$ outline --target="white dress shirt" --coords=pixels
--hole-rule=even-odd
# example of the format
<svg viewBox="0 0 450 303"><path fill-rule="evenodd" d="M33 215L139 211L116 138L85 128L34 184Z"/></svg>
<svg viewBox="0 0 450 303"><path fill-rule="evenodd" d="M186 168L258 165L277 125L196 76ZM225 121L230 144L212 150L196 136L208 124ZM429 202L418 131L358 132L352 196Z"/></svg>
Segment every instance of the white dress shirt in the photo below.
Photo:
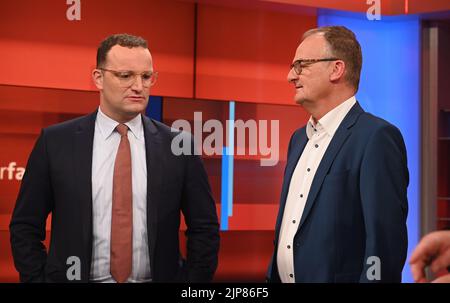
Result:
<svg viewBox="0 0 450 303"><path fill-rule="evenodd" d="M306 132L308 141L302 153L291 178L279 236L277 259L277 265L280 278L283 283L294 283L295 279L293 249L293 241L298 228L315 174L324 155L337 129L344 118L356 102L355 96L353 96L329 112L315 123L311 116L306 126Z"/></svg>
<svg viewBox="0 0 450 303"><path fill-rule="evenodd" d="M105 115L99 108L96 119L93 148L92 170L93 230L93 241L90 280L94 282L115 282L110 273L110 249L112 206L113 174L115 160L121 137L115 129L119 123ZM133 216L132 245L133 249L132 272L127 282L150 282L150 265L148 247L147 224L147 174L145 140L141 114L125 124L129 127L128 136L131 151L132 173L132 208Z"/></svg>

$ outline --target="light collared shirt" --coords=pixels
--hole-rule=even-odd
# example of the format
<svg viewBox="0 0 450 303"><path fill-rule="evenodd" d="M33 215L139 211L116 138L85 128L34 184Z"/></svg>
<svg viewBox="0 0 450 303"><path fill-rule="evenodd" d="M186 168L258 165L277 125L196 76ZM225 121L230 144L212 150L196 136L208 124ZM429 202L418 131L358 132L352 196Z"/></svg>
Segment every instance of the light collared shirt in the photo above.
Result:
<svg viewBox="0 0 450 303"><path fill-rule="evenodd" d="M299 225L314 177L322 159L337 129L345 117L356 102L355 96L353 96L329 112L316 123L311 116L306 126L306 132L308 140L294 171L291 179L282 221L279 237L277 257L277 265L280 278L283 283L294 283L295 279L293 251L294 247L293 243L294 237L297 232Z"/></svg>
<svg viewBox="0 0 450 303"><path fill-rule="evenodd" d="M119 123L105 115L99 108L96 119L93 148L92 171L93 233L92 259L90 277L91 282L115 282L110 273L110 250L113 182L113 173L115 160L121 137L115 129ZM142 118L140 114L125 124L130 128L127 135L130 143L132 168L132 210L133 214L132 245L133 249L132 272L127 282L151 282L147 227L147 171L145 142Z"/></svg>

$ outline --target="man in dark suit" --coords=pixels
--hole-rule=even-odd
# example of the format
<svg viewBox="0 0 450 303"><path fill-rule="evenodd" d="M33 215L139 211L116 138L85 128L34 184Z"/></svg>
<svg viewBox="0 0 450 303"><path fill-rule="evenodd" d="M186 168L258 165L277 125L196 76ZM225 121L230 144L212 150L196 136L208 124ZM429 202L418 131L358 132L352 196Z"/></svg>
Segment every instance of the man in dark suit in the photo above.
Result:
<svg viewBox="0 0 450 303"><path fill-rule="evenodd" d="M295 55L287 80L295 86L295 101L310 113L311 117L306 126L295 131L290 140L278 215L275 229L274 252L268 272L268 281L277 282L400 282L407 251L407 188L409 180L405 145L400 131L388 122L365 112L354 98L358 88L362 61L361 48L353 32L342 26L331 26L314 29L305 33Z"/></svg>
<svg viewBox="0 0 450 303"><path fill-rule="evenodd" d="M175 156L171 149L172 138L179 134L165 125L141 115L147 106L150 87L155 83L157 74L153 69L151 54L144 39L126 34L111 35L100 44L97 54L97 67L91 75L100 93L100 105L97 111L89 115L43 129L30 156L10 225L11 243L15 265L20 274L21 281L28 282L152 282L211 282L217 266L219 243L218 219L207 176L200 158L187 155ZM181 257L179 240L180 212L184 214L187 227L187 259ZM51 236L48 254L42 242L45 238L45 224L48 213L52 213Z"/></svg>

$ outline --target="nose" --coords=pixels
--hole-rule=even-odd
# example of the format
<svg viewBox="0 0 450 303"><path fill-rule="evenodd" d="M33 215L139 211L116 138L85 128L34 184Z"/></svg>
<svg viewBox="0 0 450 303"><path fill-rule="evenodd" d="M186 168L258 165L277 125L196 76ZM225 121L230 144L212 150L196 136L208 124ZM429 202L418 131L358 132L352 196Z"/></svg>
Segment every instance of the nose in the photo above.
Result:
<svg viewBox="0 0 450 303"><path fill-rule="evenodd" d="M135 91L140 92L143 90L143 81L141 75L135 75L135 77L132 84L131 89Z"/></svg>
<svg viewBox="0 0 450 303"><path fill-rule="evenodd" d="M287 75L287 80L289 83L293 83L294 82L298 79L298 75L295 73L293 68L291 68Z"/></svg>

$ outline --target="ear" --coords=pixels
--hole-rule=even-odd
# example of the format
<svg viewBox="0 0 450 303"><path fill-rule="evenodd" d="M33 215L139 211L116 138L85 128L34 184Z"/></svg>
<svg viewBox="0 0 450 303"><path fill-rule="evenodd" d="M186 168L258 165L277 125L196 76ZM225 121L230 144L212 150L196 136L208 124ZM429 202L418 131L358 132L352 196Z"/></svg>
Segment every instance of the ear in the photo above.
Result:
<svg viewBox="0 0 450 303"><path fill-rule="evenodd" d="M330 81L332 81L332 82L340 80L344 75L346 69L345 62L341 60L337 60L333 62L332 71L330 75Z"/></svg>
<svg viewBox="0 0 450 303"><path fill-rule="evenodd" d="M94 69L92 72L92 76L95 86L100 90L104 89L103 88L103 73L98 69Z"/></svg>

